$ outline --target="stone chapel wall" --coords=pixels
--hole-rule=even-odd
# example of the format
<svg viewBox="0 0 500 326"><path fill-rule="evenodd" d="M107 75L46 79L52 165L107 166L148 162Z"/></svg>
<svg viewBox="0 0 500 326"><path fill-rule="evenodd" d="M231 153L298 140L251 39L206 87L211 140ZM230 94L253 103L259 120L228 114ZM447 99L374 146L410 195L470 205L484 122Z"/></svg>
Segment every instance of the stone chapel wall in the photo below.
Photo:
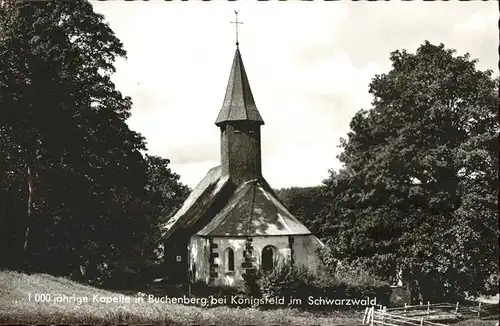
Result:
<svg viewBox="0 0 500 326"><path fill-rule="evenodd" d="M216 286L225 286L240 287L244 286L243 275L246 269L241 266L245 261L243 252L245 250L246 238L236 237L220 237L209 240L196 236L192 236L190 246L190 269L193 270L193 266L196 266L196 281L199 281ZM316 253L317 248L322 246L321 242L314 236L310 235L304 236L293 236L292 247L290 249L290 241L288 236L260 236L252 237L253 257L255 257L255 267L258 268L262 265L262 251L267 246L272 246L275 250L275 256L279 261L290 260L293 251L293 260L296 265L301 265L306 267L313 272L316 272L319 265L319 259ZM212 265L218 265L215 269L217 277L210 278L210 254L217 256L213 261ZM228 267L228 249L233 250L234 258L234 270L230 271ZM215 244L210 251L210 243Z"/></svg>
<svg viewBox="0 0 500 326"><path fill-rule="evenodd" d="M317 254L317 249L323 246L323 245L316 236L312 235L305 235L301 236L294 236L294 240L293 247L294 254L295 264L305 266L313 273L317 272L320 262L319 258Z"/></svg>

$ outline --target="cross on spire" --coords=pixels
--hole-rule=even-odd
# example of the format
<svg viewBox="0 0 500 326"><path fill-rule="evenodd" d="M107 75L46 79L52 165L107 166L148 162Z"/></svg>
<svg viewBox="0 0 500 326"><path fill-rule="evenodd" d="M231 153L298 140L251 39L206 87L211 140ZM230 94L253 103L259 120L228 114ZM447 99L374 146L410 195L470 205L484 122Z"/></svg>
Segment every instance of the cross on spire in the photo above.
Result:
<svg viewBox="0 0 500 326"><path fill-rule="evenodd" d="M238 19L238 13L240 13L236 10L234 10L236 18L235 21L229 23L234 23L236 28L236 44L237 48L239 46L238 33L238 24L243 24L243 22L239 22Z"/></svg>

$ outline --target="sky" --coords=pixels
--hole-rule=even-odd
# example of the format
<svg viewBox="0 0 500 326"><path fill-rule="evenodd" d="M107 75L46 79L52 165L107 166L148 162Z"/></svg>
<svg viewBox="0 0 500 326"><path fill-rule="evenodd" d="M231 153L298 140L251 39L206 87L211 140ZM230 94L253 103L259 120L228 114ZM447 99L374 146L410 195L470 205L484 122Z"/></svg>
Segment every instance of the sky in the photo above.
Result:
<svg viewBox="0 0 500 326"><path fill-rule="evenodd" d="M211 1L168 2L159 0L146 2L139 1L129 2L119 1L93 2L94 10L102 14L127 51L127 60L118 59L113 80L118 90L133 99L132 117L127 121L131 129L142 134L147 139L148 153L170 159L171 170L180 175L182 181L193 189L210 169L220 163L220 131L214 124L222 104L235 50L234 10L239 10L239 34L240 50L257 107L265 122L261 129L263 175L273 188L313 186L318 185L329 175L329 169L337 169L341 166L336 157L340 152L339 139L347 135L351 118L359 109L369 109L372 99L368 91L369 82L377 74L387 73L391 67L389 53L403 48L413 53L426 39L435 44L444 43L446 47L456 49L459 56L467 53L480 60L477 66L480 70L491 69L498 75L498 5L495 1L449 2L303 2Z"/></svg>

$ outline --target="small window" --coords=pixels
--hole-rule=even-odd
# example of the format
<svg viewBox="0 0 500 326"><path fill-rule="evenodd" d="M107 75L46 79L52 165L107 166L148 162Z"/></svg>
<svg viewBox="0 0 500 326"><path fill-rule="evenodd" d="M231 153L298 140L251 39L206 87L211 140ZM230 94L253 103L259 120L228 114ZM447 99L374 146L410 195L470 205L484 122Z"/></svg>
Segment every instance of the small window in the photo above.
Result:
<svg viewBox="0 0 500 326"><path fill-rule="evenodd" d="M242 131L238 129L236 129L235 128L234 133L239 133Z"/></svg>
<svg viewBox="0 0 500 326"><path fill-rule="evenodd" d="M267 272L272 271L274 267L274 250L272 246L267 246L263 248L262 253L262 269Z"/></svg>
<svg viewBox="0 0 500 326"><path fill-rule="evenodd" d="M181 262L181 256L179 255L176 256L176 261L179 262Z"/></svg>
<svg viewBox="0 0 500 326"><path fill-rule="evenodd" d="M227 271L229 272L233 272L234 270L234 253L233 249L229 248L226 251L226 257Z"/></svg>

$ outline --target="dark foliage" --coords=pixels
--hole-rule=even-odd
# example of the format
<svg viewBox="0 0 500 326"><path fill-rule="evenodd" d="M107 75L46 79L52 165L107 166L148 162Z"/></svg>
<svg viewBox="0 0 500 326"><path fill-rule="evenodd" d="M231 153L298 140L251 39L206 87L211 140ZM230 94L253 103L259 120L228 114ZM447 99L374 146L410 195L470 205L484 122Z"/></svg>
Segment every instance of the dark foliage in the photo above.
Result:
<svg viewBox="0 0 500 326"><path fill-rule="evenodd" d="M178 177L167 168L168 160L148 156L144 158L141 152L146 149L143 137L129 128L125 121L130 115L132 101L117 90L110 77L115 70L113 65L116 58L125 56L123 45L88 1L77 0L73 1L6 1L0 11L0 127L0 151L3 155L1 170L3 178L0 186L1 264L5 267L31 272L36 271L59 275L68 275L100 285L120 286L138 282L146 266L157 259L157 242L159 218L171 212L186 195L187 189L178 182Z"/></svg>
<svg viewBox="0 0 500 326"><path fill-rule="evenodd" d="M285 304L289 304L291 298L299 299L301 303L300 307L306 309L316 309L321 310L336 309L359 309L359 305L311 305L309 299L311 298L316 299L320 298L329 299L352 299L357 300L369 298L375 298L378 304L383 304L388 305L391 291L388 283L382 281L376 277L359 268L347 265L339 266L334 270L329 269L325 266L322 266L319 273L312 273L305 268L289 264L277 264L277 268L270 273L263 273L258 282L262 296L271 297L285 297Z"/></svg>
<svg viewBox="0 0 500 326"><path fill-rule="evenodd" d="M316 234L320 233L322 231L321 226L322 221L321 214L325 207L327 198L325 194L326 187L322 186L317 186L315 187L298 187L284 188L276 190L276 194L288 210L306 226L312 232Z"/></svg>
<svg viewBox="0 0 500 326"><path fill-rule="evenodd" d="M425 42L412 54L403 50L391 53L392 70L385 74L375 76L370 85L370 93L374 98L371 110L361 110L352 118L349 136L341 141L342 153L339 157L344 166L339 172L332 171L329 179L325 181L329 200L324 216L323 231L332 235L328 243L333 261L337 259L361 263L386 277L401 269L404 280L412 284L414 300L444 300L468 294L474 295L490 291L487 280L498 271L498 230L495 224L498 180L496 176L498 140L495 134L498 129L495 115L498 105L498 79L493 79L491 71L478 71L468 54L456 57L455 51Z"/></svg>

